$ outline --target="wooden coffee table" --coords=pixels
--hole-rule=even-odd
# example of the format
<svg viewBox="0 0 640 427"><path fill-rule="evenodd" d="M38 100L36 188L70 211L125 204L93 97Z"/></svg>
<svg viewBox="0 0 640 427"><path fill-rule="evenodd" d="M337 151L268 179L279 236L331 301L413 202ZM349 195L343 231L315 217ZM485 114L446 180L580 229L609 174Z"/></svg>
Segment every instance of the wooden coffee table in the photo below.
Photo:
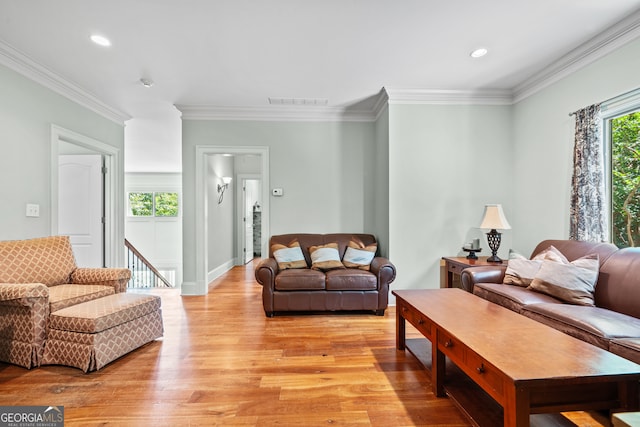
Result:
<svg viewBox="0 0 640 427"><path fill-rule="evenodd" d="M530 414L585 410L603 410L632 411L638 408L638 382L640 378L640 365L589 344L462 290L445 288L428 290L404 290L392 291L396 297L397 333L397 350L406 349L405 320L409 322L432 343L431 370L433 391L438 396L445 396L447 385L445 362L447 357L503 408L504 426L530 426Z"/></svg>

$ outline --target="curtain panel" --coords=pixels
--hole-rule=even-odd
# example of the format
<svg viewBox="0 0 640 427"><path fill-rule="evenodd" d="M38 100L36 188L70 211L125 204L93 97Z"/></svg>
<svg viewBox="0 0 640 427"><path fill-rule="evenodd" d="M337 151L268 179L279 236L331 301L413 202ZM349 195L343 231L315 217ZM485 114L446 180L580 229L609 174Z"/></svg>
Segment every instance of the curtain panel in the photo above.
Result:
<svg viewBox="0 0 640 427"><path fill-rule="evenodd" d="M601 242L608 241L608 233L605 191L605 176L603 139L601 133L601 127L600 104L595 104L575 112L575 139L570 214L570 238L575 240L595 242Z"/></svg>

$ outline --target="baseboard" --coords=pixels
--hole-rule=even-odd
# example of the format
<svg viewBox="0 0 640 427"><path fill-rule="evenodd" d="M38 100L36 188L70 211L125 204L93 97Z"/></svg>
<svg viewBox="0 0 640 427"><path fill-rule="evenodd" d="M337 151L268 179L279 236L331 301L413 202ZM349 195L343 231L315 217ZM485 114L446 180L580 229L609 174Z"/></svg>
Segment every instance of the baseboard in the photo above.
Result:
<svg viewBox="0 0 640 427"><path fill-rule="evenodd" d="M207 283L210 283L218 278L231 269L235 266L235 259L232 259L208 272L207 277Z"/></svg>

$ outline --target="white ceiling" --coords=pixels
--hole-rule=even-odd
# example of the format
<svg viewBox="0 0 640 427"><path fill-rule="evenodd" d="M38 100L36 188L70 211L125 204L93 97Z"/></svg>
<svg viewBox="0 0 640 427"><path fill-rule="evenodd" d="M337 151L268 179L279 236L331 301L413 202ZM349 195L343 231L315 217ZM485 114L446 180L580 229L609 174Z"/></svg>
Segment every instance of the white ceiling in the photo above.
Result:
<svg viewBox="0 0 640 427"><path fill-rule="evenodd" d="M327 98L329 108L354 106L366 108L383 87L430 90L517 90L550 65L623 19L639 20L640 0L233 0L0 0L0 60L17 56L36 65L114 109L132 117L152 117L179 105L204 105L226 108L270 108L267 98ZM98 47L88 39L93 32L110 38L112 47ZM480 59L471 59L468 53L480 46L488 48L490 54ZM156 84L150 88L142 87L139 78L151 78Z"/></svg>

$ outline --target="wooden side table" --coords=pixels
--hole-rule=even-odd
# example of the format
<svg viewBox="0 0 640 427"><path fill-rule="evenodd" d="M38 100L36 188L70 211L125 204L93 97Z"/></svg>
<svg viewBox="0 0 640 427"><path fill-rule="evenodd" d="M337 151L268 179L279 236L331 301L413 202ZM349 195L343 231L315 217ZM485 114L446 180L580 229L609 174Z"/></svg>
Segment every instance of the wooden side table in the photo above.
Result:
<svg viewBox="0 0 640 427"><path fill-rule="evenodd" d="M491 262L487 262L488 256L483 256L476 259L469 259L465 257L443 257L447 274L447 276L445 284L447 288L453 287L454 279L454 275L458 277L458 280L463 269L475 266L485 266L489 265L493 266L500 265L504 265L504 261L501 263Z"/></svg>

